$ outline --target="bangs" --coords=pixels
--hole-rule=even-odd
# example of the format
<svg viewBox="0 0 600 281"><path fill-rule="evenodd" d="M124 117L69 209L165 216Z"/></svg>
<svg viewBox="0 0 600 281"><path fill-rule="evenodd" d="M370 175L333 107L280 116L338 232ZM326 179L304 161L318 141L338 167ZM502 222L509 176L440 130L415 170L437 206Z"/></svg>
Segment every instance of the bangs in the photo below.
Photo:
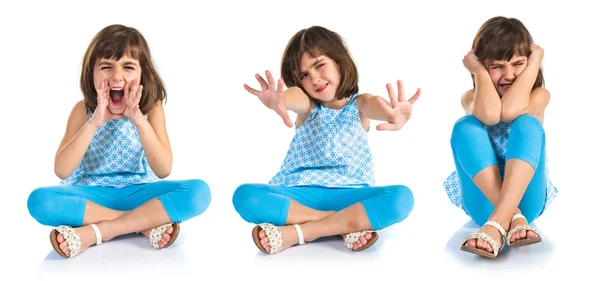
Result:
<svg viewBox="0 0 600 281"><path fill-rule="evenodd" d="M530 46L532 42L531 38L528 38L523 32L519 32L516 30L502 30L502 32L488 34L489 36L481 38L476 50L477 57L484 61L487 60L505 60L510 61L515 56L527 56L531 53Z"/></svg>
<svg viewBox="0 0 600 281"><path fill-rule="evenodd" d="M120 60L124 55L128 55L130 57L139 61L141 56L141 48L139 40L137 40L136 36L131 36L128 34L121 34L124 36L115 36L115 38L110 38L110 40L104 40L99 43L96 49L96 53L91 56L96 58L96 60L100 58Z"/></svg>

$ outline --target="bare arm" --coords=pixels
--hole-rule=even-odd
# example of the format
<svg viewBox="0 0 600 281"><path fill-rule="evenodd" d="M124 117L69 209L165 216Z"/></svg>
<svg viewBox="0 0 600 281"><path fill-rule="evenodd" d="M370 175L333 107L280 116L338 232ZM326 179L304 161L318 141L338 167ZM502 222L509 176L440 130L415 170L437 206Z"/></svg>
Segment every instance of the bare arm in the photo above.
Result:
<svg viewBox="0 0 600 281"><path fill-rule="evenodd" d="M537 88L533 90L530 96L528 106L522 111L516 114L515 118L511 119L510 122L511 122L516 118L524 114L529 114L539 119L542 124L544 120L544 113L546 108L549 103L550 99L550 95L548 91L544 88Z"/></svg>
<svg viewBox="0 0 600 281"><path fill-rule="evenodd" d="M406 100L402 82L398 79L398 94L394 93L391 83L386 85L390 99L390 102L381 97L368 94L363 94L358 97L356 102L361 118L362 123L364 128L368 128L368 123L371 119L374 120L384 121L388 123L378 125L376 130L400 130L410 118L412 114L412 105L417 101L420 96L421 90L417 88L417 92L408 100Z"/></svg>
<svg viewBox="0 0 600 281"><path fill-rule="evenodd" d="M85 103L83 100L76 103L71 112L67 124L66 131L55 156L54 172L61 179L66 179L77 167L81 161L98 128L91 119L89 121L87 116Z"/></svg>
<svg viewBox="0 0 600 281"><path fill-rule="evenodd" d="M302 91L299 87L292 87L283 91L283 99L285 107L290 110L299 115L308 114L312 107L312 103L307 94Z"/></svg>
<svg viewBox="0 0 600 281"><path fill-rule="evenodd" d="M470 112L485 125L492 125L496 124L500 121L502 105L498 92L494 86L488 71L483 71L474 74L475 80L475 88L473 92L473 98L470 107Z"/></svg>
<svg viewBox="0 0 600 281"><path fill-rule="evenodd" d="M366 93L359 96L356 102L360 113L361 111L361 115L370 120L387 121L389 115L387 111L391 106L391 103L379 96L375 96L371 94Z"/></svg>
<svg viewBox="0 0 600 281"><path fill-rule="evenodd" d="M172 165L172 151L166 128L164 109L161 101L157 101L153 107L148 113L148 118L146 119L139 109L135 115L136 119L134 123L136 127L149 164L154 173L161 179L166 177L171 173Z"/></svg>
<svg viewBox="0 0 600 281"><path fill-rule="evenodd" d="M475 87L470 94L464 93L462 101L463 107L468 114L472 114L485 125L492 125L496 124L500 121L501 111L501 101L497 91L493 84L492 80L485 66L480 63L473 50L471 50L465 56L463 60L463 64L465 67L473 76ZM465 98L470 98L466 100Z"/></svg>
<svg viewBox="0 0 600 281"><path fill-rule="evenodd" d="M501 120L509 123L522 114L526 113L533 97L531 88L532 89L535 83L541 64L541 60L543 56L543 50L535 45L531 45L532 52L528 60L528 64L501 99L502 107Z"/></svg>

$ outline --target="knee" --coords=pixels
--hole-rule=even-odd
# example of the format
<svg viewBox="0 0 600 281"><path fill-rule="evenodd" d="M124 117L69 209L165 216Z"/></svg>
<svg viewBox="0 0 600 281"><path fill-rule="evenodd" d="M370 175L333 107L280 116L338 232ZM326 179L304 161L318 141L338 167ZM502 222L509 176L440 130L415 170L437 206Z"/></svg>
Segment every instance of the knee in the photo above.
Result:
<svg viewBox="0 0 600 281"><path fill-rule="evenodd" d="M190 204L194 209L193 211L194 215L198 215L206 211L209 206L211 202L211 192L209 187L207 183L203 181L198 179L186 181L186 187L190 200L194 203Z"/></svg>
<svg viewBox="0 0 600 281"><path fill-rule="evenodd" d="M412 211L414 207L414 196L411 190L407 187L403 185L398 185L389 187L389 193L392 199L392 212L395 217L395 221L398 222L403 221Z"/></svg>
<svg viewBox="0 0 600 281"><path fill-rule="evenodd" d="M49 214L54 210L55 210L59 207L54 205L54 203L48 199L51 191L42 188L38 188L33 191L30 194L27 201L27 207L30 214L35 220L42 224L47 225L54 225L54 223L50 218Z"/></svg>
<svg viewBox="0 0 600 281"><path fill-rule="evenodd" d="M537 118L529 114L524 114L514 119L511 126L511 132L516 131L524 133L529 133L534 132L539 133L543 133L544 131L541 121Z"/></svg>
<svg viewBox="0 0 600 281"><path fill-rule="evenodd" d="M475 116L471 115L467 115L462 117L458 120L454 124L451 137L453 141L458 138L462 139L467 138L467 139L471 138L474 134L487 133L484 127L482 122L478 120Z"/></svg>
<svg viewBox="0 0 600 281"><path fill-rule="evenodd" d="M242 184L235 190L232 198L232 202L235 209L244 219L248 221L252 221L251 216L252 210L256 209L260 203L260 198L257 193L257 186L250 184Z"/></svg>

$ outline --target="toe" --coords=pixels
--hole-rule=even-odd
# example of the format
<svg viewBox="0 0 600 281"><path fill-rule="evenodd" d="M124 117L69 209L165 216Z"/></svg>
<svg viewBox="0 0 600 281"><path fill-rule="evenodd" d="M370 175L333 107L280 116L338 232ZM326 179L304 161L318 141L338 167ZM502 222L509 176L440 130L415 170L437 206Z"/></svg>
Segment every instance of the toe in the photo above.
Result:
<svg viewBox="0 0 600 281"><path fill-rule="evenodd" d="M485 246L485 244L483 240L481 239L477 239L476 246L478 248L484 248Z"/></svg>
<svg viewBox="0 0 600 281"><path fill-rule="evenodd" d="M261 240L262 239L266 238L266 234L264 230L260 230L258 234L258 236Z"/></svg>
<svg viewBox="0 0 600 281"><path fill-rule="evenodd" d="M268 240L267 238L264 238L260 240L260 243L264 249L268 249L269 245Z"/></svg>
<svg viewBox="0 0 600 281"><path fill-rule="evenodd" d="M537 234L533 231L527 231L526 237L529 238L533 238L537 237Z"/></svg>
<svg viewBox="0 0 600 281"><path fill-rule="evenodd" d="M171 238L171 235L166 233L163 233L162 236L161 240L164 240L168 242Z"/></svg>
<svg viewBox="0 0 600 281"><path fill-rule="evenodd" d="M368 243L367 237L366 239L364 235L363 237L360 237L359 242L360 246L366 245L367 241Z"/></svg>
<svg viewBox="0 0 600 281"><path fill-rule="evenodd" d="M173 233L174 229L172 225L168 227L165 233L170 235L171 234Z"/></svg>
<svg viewBox="0 0 600 281"><path fill-rule="evenodd" d="M476 246L476 240L472 239L468 241L467 242L467 246L471 248L475 248Z"/></svg>
<svg viewBox="0 0 600 281"><path fill-rule="evenodd" d="M64 242L65 240L62 234L58 234L57 237L57 241L59 244Z"/></svg>
<svg viewBox="0 0 600 281"><path fill-rule="evenodd" d="M64 243L59 244L59 247L64 254L69 255L70 251L69 252L68 246L66 242L62 242Z"/></svg>
<svg viewBox="0 0 600 281"><path fill-rule="evenodd" d="M161 239L159 242L159 246L162 247L166 245L169 241L168 239L162 238Z"/></svg>

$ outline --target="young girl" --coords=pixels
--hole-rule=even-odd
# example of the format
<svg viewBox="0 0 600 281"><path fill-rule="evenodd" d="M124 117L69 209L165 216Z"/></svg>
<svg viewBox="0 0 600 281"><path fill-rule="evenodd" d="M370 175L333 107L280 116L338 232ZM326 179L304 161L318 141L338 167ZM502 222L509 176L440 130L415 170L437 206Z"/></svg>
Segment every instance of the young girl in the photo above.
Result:
<svg viewBox="0 0 600 281"><path fill-rule="evenodd" d="M400 130L411 117L413 103L419 98L420 89L407 101L404 96L402 83L398 80L398 95L394 93L391 85L387 85L390 102L380 97L369 94L360 94L358 90L358 75L356 66L342 38L336 33L318 25L298 32L290 39L284 53L281 68L282 78L276 84L270 72L266 72L267 82L257 73L256 78L262 87L260 91L244 85L246 90L259 98L266 107L275 111L288 127L294 127L286 111L290 110L298 115L295 121L296 133L280 171L266 184L244 184L238 187L233 196L233 205L242 218L249 222L257 224L252 233L256 246L265 253L274 254L295 244L303 244L321 237L343 234L346 246L351 250L360 251L369 248L378 238L377 233L372 231L382 229L405 219L413 209L413 195L408 187L401 185L375 187L372 156L367 139L371 119L386 121L378 126L376 130ZM283 91L283 81L289 89Z"/></svg>
<svg viewBox="0 0 600 281"><path fill-rule="evenodd" d="M461 245L462 250L482 255L486 257L495 258L506 242L511 248L540 242L542 238L536 229L527 224L541 215L558 192L548 177L546 165L545 132L542 126L545 110L551 96L545 88L541 65L544 51L533 43L531 35L522 23L515 18L494 17L484 23L475 37L471 50L463 59L464 66L472 75L474 88L464 93L461 100L466 115L455 123L451 138L451 143L456 169L443 184L452 202L466 212L474 221L483 226L480 232L468 236Z"/></svg>
<svg viewBox="0 0 600 281"><path fill-rule="evenodd" d="M166 91L162 81L153 64L149 48L145 39L136 29L119 25L112 25L104 28L93 38L84 56L80 83L84 99L76 103L71 112L64 135L55 157L55 174L62 179L61 185L35 189L29 196L28 209L33 218L44 225L57 226L50 234L51 245L62 257L73 257L92 245L98 245L119 235L140 232L148 238L151 246L157 249L169 247L178 236L180 223L202 213L207 209L211 197L209 187L202 180L160 181L171 173L172 154L166 128L162 102L166 99Z"/></svg>

